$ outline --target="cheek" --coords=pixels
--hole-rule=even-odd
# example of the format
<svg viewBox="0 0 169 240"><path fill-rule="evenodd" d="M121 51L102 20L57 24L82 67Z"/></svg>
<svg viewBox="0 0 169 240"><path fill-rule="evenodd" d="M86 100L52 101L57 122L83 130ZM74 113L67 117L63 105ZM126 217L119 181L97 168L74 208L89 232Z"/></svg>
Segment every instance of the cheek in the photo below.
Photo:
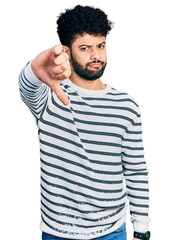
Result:
<svg viewBox="0 0 169 240"><path fill-rule="evenodd" d="M91 62L90 57L88 54L79 54L79 56L77 56L76 61L77 59L78 63L84 67L85 67L87 63Z"/></svg>
<svg viewBox="0 0 169 240"><path fill-rule="evenodd" d="M102 57L106 62L107 60L107 53L105 52L103 54L102 52Z"/></svg>

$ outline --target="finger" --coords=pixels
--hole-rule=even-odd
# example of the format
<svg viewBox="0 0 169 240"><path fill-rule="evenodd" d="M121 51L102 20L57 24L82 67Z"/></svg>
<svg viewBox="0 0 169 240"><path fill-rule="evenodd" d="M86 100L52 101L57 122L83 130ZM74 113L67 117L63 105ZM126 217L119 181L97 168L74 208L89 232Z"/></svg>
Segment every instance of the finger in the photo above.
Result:
<svg viewBox="0 0 169 240"><path fill-rule="evenodd" d="M72 67L68 66L67 70L59 74L55 75L56 79L59 80L63 80L69 78L71 73L71 68Z"/></svg>
<svg viewBox="0 0 169 240"><path fill-rule="evenodd" d="M48 85L56 95L59 99L64 105L68 105L69 104L69 100L66 94L62 89L60 86L60 81L59 81L55 79L51 79L53 80L49 82Z"/></svg>
<svg viewBox="0 0 169 240"><path fill-rule="evenodd" d="M66 61L70 60L69 59L69 55L66 53L62 53L54 59L55 66L56 64L57 66L60 65Z"/></svg>
<svg viewBox="0 0 169 240"><path fill-rule="evenodd" d="M44 56L47 56L46 61L48 64L49 62L49 58L51 62L54 62L55 58L60 54L62 53L62 45L57 45L52 48L50 48L46 50L43 52Z"/></svg>
<svg viewBox="0 0 169 240"><path fill-rule="evenodd" d="M69 66L68 61L65 61L64 63L53 68L52 71L55 75L60 74L67 70Z"/></svg>
<svg viewBox="0 0 169 240"><path fill-rule="evenodd" d="M58 88L54 89L54 91L56 95L59 99L64 105L68 105L69 104L69 100L67 95L66 94L62 89L61 87L56 87Z"/></svg>
<svg viewBox="0 0 169 240"><path fill-rule="evenodd" d="M52 49L51 48L53 55L57 56L61 54L63 51L63 45L59 44L55 45Z"/></svg>

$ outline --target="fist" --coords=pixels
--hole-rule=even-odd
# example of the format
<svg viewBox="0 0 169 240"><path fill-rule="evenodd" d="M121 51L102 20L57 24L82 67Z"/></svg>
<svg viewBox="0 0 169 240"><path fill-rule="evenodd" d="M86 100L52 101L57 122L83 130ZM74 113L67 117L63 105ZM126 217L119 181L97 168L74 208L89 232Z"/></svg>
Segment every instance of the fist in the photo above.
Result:
<svg viewBox="0 0 169 240"><path fill-rule="evenodd" d="M69 100L67 96L60 86L60 81L70 77L71 71L71 70L69 62L70 56L69 52L69 48L60 44L59 44L57 45L56 45L52 48L48 49L41 53L32 61L31 66L34 73L37 77L51 88L55 93L62 103L66 105L69 104Z"/></svg>

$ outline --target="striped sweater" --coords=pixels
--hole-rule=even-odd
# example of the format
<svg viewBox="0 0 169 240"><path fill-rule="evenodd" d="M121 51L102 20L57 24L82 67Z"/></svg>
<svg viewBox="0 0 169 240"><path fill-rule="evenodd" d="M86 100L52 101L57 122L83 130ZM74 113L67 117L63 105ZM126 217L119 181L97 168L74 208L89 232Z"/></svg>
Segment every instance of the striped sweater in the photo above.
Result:
<svg viewBox="0 0 169 240"><path fill-rule="evenodd" d="M142 130L141 117L139 107L135 100L127 93L117 90L108 84L101 90L91 90L80 87L76 85L69 79L61 80L60 85L69 98L69 104L66 106L58 99L56 95L49 87L36 77L32 70L30 61L23 69L19 76L19 88L21 98L31 111L36 121L40 145L41 189L41 217L40 230L59 237L73 239L92 239L103 236L112 232L119 228L126 219L126 212L128 203L134 230L144 232L148 230L149 192L148 179L148 175L142 139Z"/></svg>

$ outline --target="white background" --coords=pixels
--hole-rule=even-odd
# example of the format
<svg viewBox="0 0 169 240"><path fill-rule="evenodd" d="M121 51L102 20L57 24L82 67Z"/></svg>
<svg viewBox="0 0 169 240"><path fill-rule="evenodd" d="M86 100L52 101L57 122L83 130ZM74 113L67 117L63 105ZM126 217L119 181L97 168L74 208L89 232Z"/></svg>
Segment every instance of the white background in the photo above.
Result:
<svg viewBox="0 0 169 240"><path fill-rule="evenodd" d="M169 10L168 1L160 0L113 0L109 1L91 0L75 0L69 1L63 0L59 1L55 0L31 0L27 1L21 0L11 1L5 0L0 7L0 36L1 42L0 46L1 90L0 96L1 110L1 120L0 182L0 239L20 240L41 240L41 232L39 228L40 218L40 177L39 144L36 124L33 116L27 107L20 99L18 87L18 75L27 62L42 51L59 43L56 31L56 16L66 8L72 7L79 3L83 5L89 5L101 8L115 24L107 39L108 64L102 82L111 84L114 88L130 93L140 106L142 118L144 149L149 171L150 189L150 228L153 240L168 239L169 193L168 195L169 171L168 145L169 141L169 113L168 109L169 99L168 95L169 63ZM127 226L128 240L132 239L132 226L130 222L128 210Z"/></svg>

